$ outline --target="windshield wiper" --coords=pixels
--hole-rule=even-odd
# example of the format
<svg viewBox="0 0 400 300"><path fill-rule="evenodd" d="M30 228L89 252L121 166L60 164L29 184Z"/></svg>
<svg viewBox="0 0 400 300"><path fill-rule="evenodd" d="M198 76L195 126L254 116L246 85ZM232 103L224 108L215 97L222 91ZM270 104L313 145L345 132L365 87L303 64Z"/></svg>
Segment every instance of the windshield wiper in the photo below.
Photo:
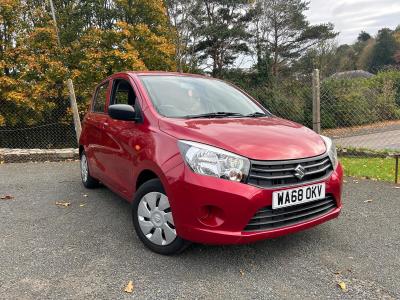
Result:
<svg viewBox="0 0 400 300"><path fill-rule="evenodd" d="M260 112L256 112L252 113L244 116L247 117L266 117L267 115L267 114Z"/></svg>
<svg viewBox="0 0 400 300"><path fill-rule="evenodd" d="M211 112L213 113L208 113L196 115L188 115L183 117L186 118L191 119L202 118L212 118L231 117L243 117L243 115L239 113L229 112Z"/></svg>

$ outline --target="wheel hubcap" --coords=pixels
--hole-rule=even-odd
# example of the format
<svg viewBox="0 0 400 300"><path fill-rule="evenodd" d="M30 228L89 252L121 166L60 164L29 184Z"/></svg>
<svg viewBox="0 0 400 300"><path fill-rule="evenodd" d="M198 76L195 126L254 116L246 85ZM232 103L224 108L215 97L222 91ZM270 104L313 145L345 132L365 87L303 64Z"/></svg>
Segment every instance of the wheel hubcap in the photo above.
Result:
<svg viewBox="0 0 400 300"><path fill-rule="evenodd" d="M157 245L166 246L173 242L177 236L171 211L169 201L167 196L158 192L151 192L142 197L139 204L138 211L138 219L141 231L151 242Z"/></svg>
<svg viewBox="0 0 400 300"><path fill-rule="evenodd" d="M88 177L88 169L87 160L85 154L83 154L81 158L81 176L83 181L86 182Z"/></svg>

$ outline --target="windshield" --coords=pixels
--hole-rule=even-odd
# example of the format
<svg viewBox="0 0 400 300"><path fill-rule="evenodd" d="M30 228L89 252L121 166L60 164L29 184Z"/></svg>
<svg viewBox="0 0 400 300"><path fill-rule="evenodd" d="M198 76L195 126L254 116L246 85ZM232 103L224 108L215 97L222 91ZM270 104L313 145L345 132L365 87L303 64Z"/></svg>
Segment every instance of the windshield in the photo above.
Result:
<svg viewBox="0 0 400 300"><path fill-rule="evenodd" d="M252 101L244 94L237 89L221 81L195 77L170 76L145 75L140 77L147 91L156 110L162 115L167 117L178 118L215 117L236 117L251 116L253 117L270 115Z"/></svg>

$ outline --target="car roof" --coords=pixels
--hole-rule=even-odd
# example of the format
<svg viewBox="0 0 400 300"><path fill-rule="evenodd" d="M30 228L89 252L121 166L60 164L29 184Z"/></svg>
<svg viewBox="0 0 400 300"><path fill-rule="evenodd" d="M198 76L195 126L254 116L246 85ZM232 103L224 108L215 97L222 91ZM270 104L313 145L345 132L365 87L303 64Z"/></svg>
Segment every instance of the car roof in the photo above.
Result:
<svg viewBox="0 0 400 300"><path fill-rule="evenodd" d="M113 80L117 77L121 75L129 75L134 77L137 76L144 76L148 75L159 76L166 76L187 77L194 77L206 79L211 79L209 80L216 79L208 75L195 74L187 73L176 72L162 71L120 71L122 72L117 72L107 77L100 82L96 87L96 89L103 84L108 81Z"/></svg>
<svg viewBox="0 0 400 300"><path fill-rule="evenodd" d="M210 77L208 76L207 76L199 74L195 74L178 72L160 71L131 71L127 72L130 74L143 75L159 75L179 76L191 76L206 77Z"/></svg>
<svg viewBox="0 0 400 300"><path fill-rule="evenodd" d="M204 75L199 74L183 73L178 72L158 71L125 71L121 72L115 73L108 77L107 79L111 79L119 75L126 74L124 75L143 76L149 75L162 76L177 76L192 77L207 78L212 79L212 77Z"/></svg>

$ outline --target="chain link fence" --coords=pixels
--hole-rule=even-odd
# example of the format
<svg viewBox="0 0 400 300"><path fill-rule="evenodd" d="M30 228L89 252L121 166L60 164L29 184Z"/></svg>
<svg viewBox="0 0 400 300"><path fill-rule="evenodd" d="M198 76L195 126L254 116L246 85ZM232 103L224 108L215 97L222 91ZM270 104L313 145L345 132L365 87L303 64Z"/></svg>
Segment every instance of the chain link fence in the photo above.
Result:
<svg viewBox="0 0 400 300"><path fill-rule="evenodd" d="M29 99L20 104L18 101L0 100L0 115L3 121L0 125L0 163L5 162L20 162L40 160L52 160L57 159L56 153L66 153L65 149L71 150L77 148L76 136L72 117L69 106L69 101L67 96L58 96L44 101L36 100L29 104ZM59 155L59 159L68 157Z"/></svg>
<svg viewBox="0 0 400 300"><path fill-rule="evenodd" d="M272 93L271 101L266 101L267 107L274 113L282 117L293 120L314 129L321 128L320 133L330 137L334 140L346 174L375 180L396 181L400 178L398 162L400 151L400 70L388 70L380 72L375 75L355 71L345 72L340 75L320 80L318 85L319 93L308 78L300 80L294 85L286 86L282 82L277 88L277 92ZM315 111L313 105L317 100L320 104L319 118L315 121ZM319 96L313 98L313 93Z"/></svg>
<svg viewBox="0 0 400 300"><path fill-rule="evenodd" d="M397 82L388 76L377 75L377 77L352 79L339 79L329 80L321 83L321 128L325 134L335 139L337 145L342 152L362 156L366 154L389 154L395 152L400 152L400 81Z"/></svg>
<svg viewBox="0 0 400 300"><path fill-rule="evenodd" d="M341 155L347 157L370 158L370 157L385 158L394 153L400 153L400 71L392 70L365 77L363 76L333 77L320 80L320 117L321 133L334 139ZM0 104L0 113L7 121L0 126L0 151L19 151L26 154L33 149L56 149L77 148L76 136L68 96L60 96L66 93L59 92L60 97L53 99L51 103L44 103L39 116L35 112L35 108L28 105L8 104ZM273 113L281 117L295 121L311 128L313 127L313 95L312 74L298 78L277 82L273 87L261 85L249 91L256 99L262 99L263 104ZM13 161L22 161L27 160L25 156L14 155Z"/></svg>
<svg viewBox="0 0 400 300"><path fill-rule="evenodd" d="M321 123L322 133L334 139L345 170L345 174L360 177L377 180L394 181L399 184L399 166L398 162L400 150L400 71L381 72L376 75L365 78L337 78L321 82Z"/></svg>

